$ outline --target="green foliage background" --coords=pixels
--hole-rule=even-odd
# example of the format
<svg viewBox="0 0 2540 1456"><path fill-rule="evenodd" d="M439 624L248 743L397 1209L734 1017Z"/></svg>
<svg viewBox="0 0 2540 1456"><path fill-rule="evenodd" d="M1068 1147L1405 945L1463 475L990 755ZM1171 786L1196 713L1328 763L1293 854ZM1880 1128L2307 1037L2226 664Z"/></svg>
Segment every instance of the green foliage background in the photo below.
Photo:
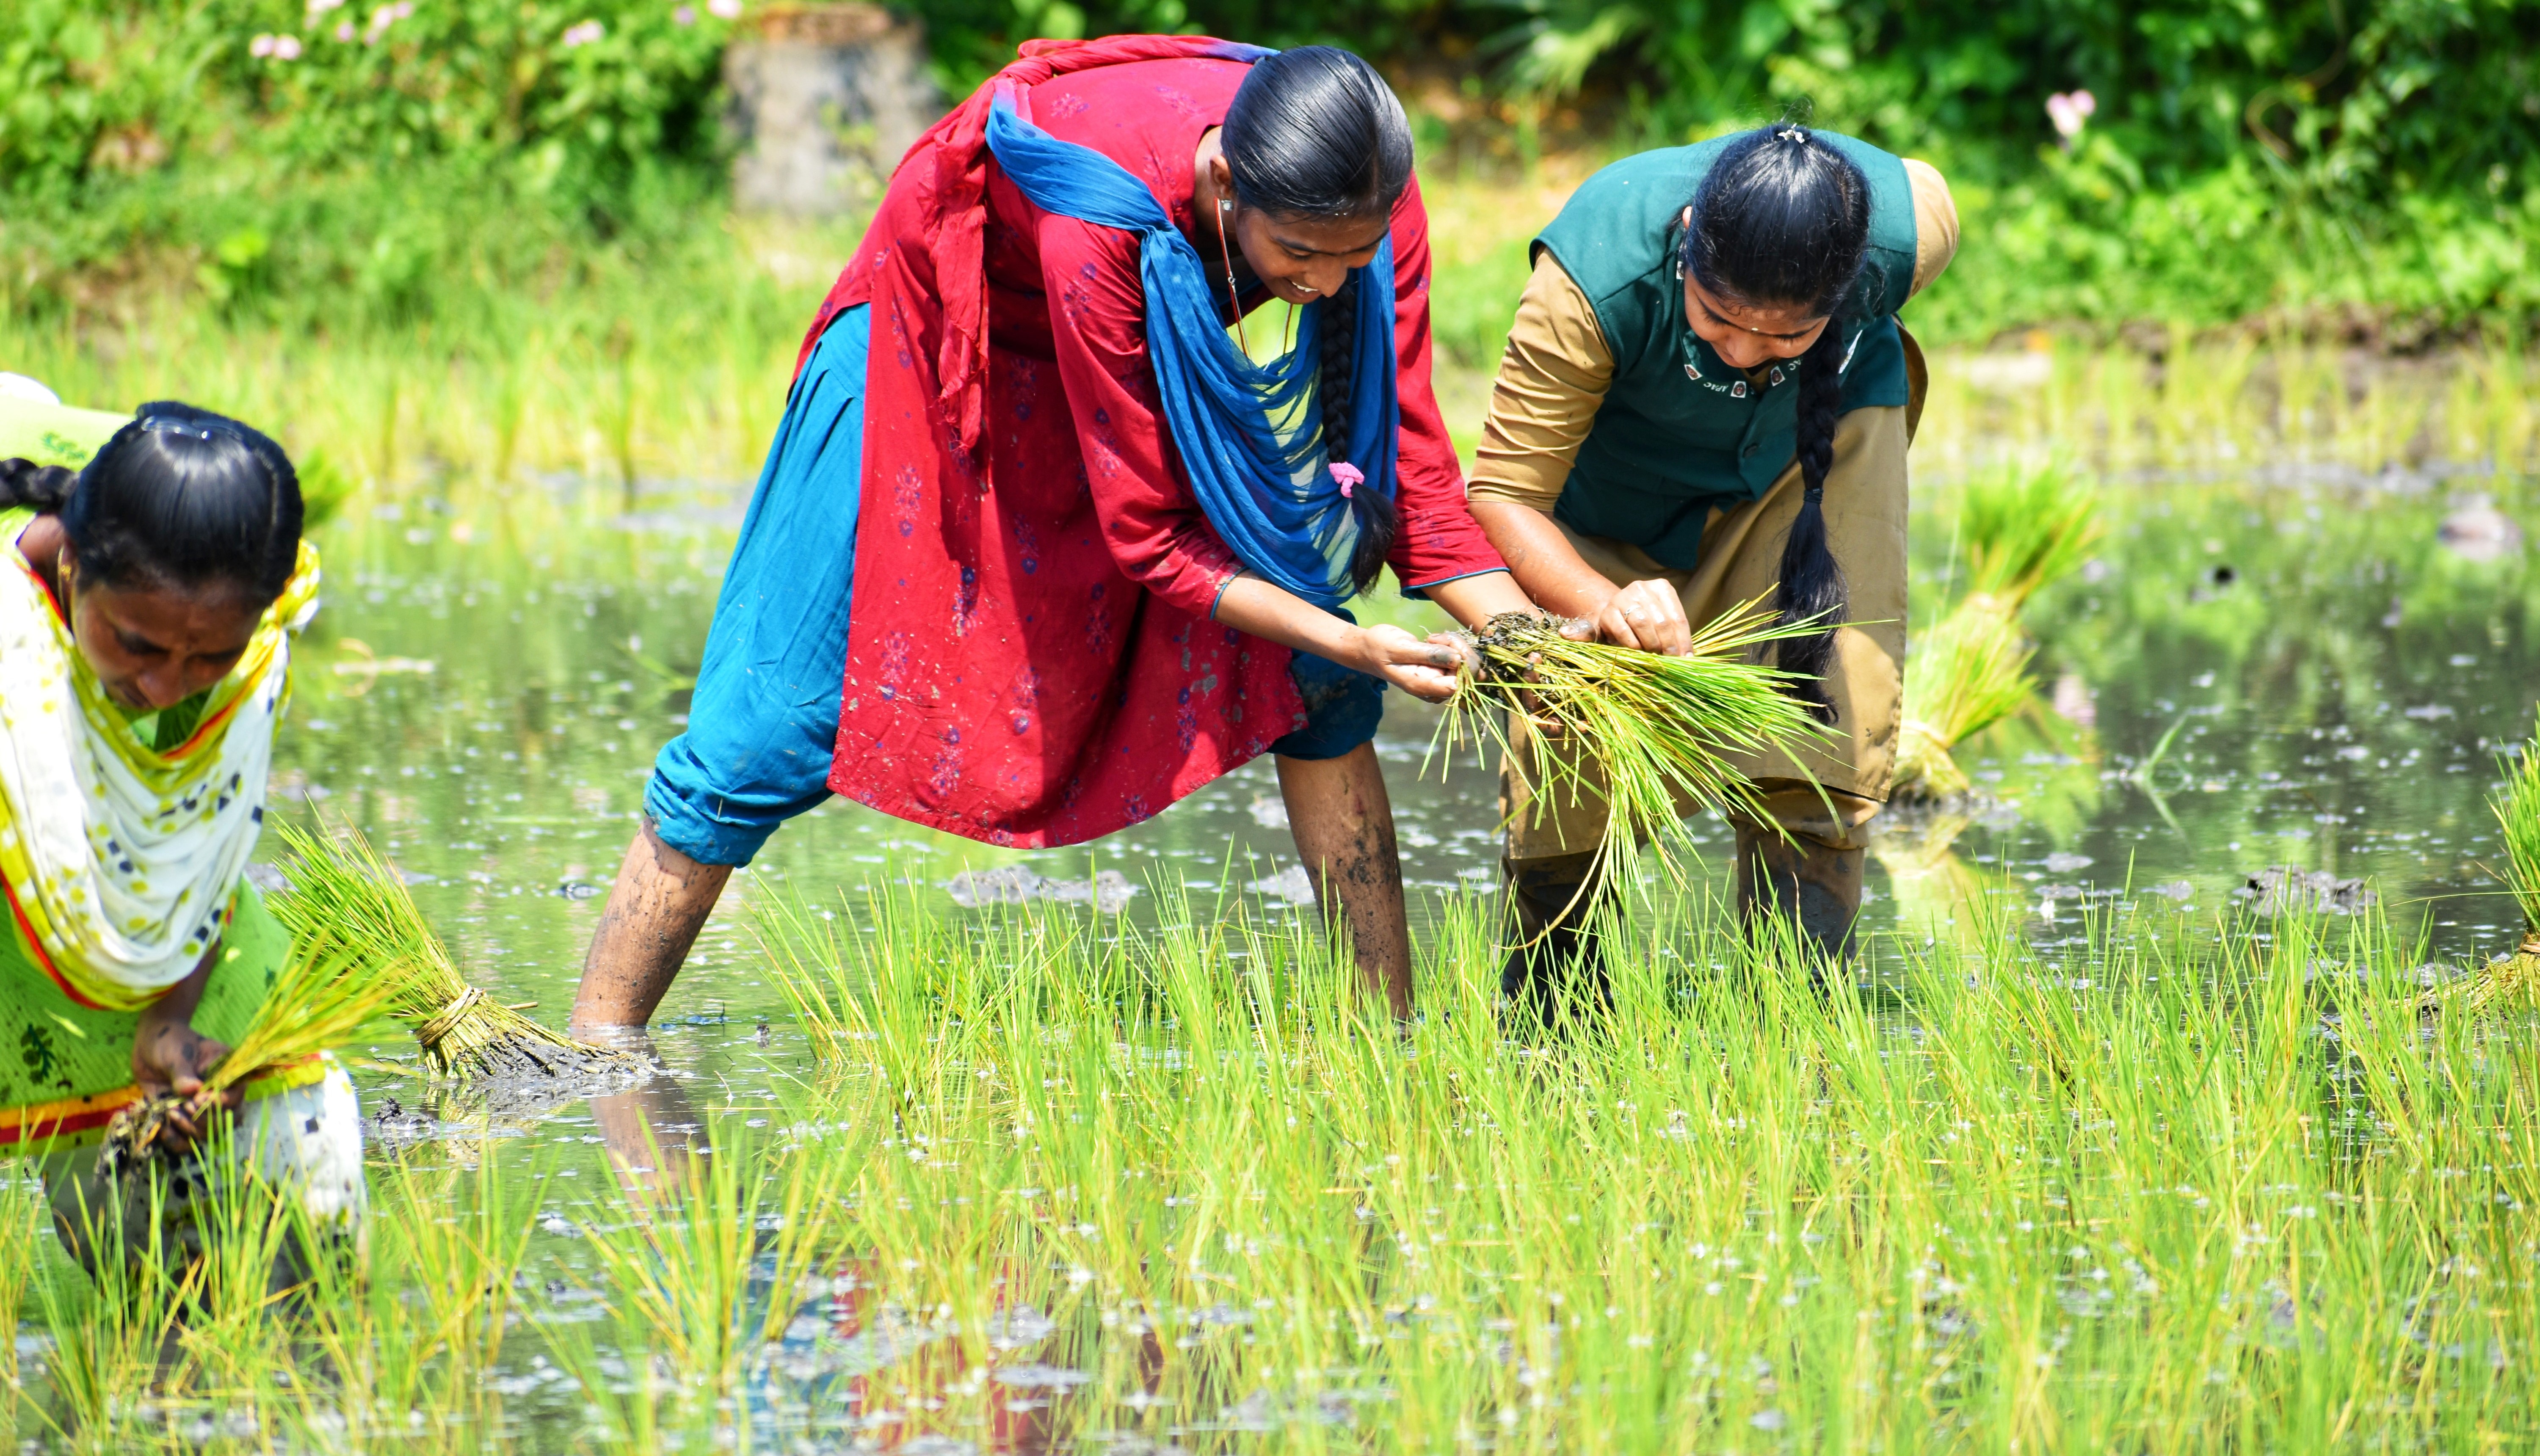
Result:
<svg viewBox="0 0 2540 1456"><path fill-rule="evenodd" d="M1575 97L1612 123L1611 150L1683 140L1804 105L1818 121L1935 161L1952 177L1968 227L1963 262L1921 314L1927 330L1961 338L2038 320L2217 322L2254 315L2410 337L2480 322L2524 331L2540 290L2540 0L944 0L922 6L947 91L965 90L1028 35L1185 28L1278 43L1336 40L1377 57L1410 83L1449 82L1522 131ZM23 317L65 313L138 276L176 275L224 308L319 324L442 312L451 281L550 290L593 268L645 270L698 250L693 235L719 217L723 168L717 58L735 24L671 0L18 0L0 9L0 307ZM2097 114L2068 145L2049 126L2045 98L2078 87L2094 94ZM256 36L291 36L298 56L254 55Z"/></svg>

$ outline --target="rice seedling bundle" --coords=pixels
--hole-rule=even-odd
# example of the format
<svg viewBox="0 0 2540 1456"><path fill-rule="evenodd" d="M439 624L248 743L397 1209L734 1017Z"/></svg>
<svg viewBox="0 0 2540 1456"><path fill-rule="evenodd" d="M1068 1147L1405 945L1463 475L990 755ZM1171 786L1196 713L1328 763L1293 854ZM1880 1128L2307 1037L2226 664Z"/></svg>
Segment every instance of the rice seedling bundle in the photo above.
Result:
<svg viewBox="0 0 2540 1456"><path fill-rule="evenodd" d="M1973 593L1993 597L2015 615L2034 593L2076 570L2101 535L2097 492L2059 462L2014 471L1969 483L1961 500L1959 527Z"/></svg>
<svg viewBox="0 0 2540 1456"><path fill-rule="evenodd" d="M112 1173L164 1154L171 1114L190 1103L201 1105L267 1073L289 1069L352 1038L364 1024L389 1011L396 991L383 978L362 976L359 949L334 938L296 940L244 1036L203 1079L199 1095L166 1093L146 1098L119 1111L110 1122L100 1150L101 1166Z"/></svg>
<svg viewBox="0 0 2540 1456"><path fill-rule="evenodd" d="M2025 670L2034 651L2022 638L2014 618L1991 607L1991 598L1969 598L1927 635L1907 660L1904 678L1906 713L1899 729L1894 776L1900 790L1910 785L1922 796L1939 797L1967 793L1971 782L1949 753L1954 745L2019 709L2034 688Z"/></svg>
<svg viewBox="0 0 2540 1456"><path fill-rule="evenodd" d="M1794 675L1753 661L1756 649L1813 629L1780 627L1753 601L1695 629L1689 653L1674 657L1565 636L1558 620L1528 613L1503 613L1470 638L1483 663L1446 708L1437 739L1450 754L1463 741L1523 753L1538 811L1600 793L1611 807L1600 853L1604 869L1635 885L1641 846L1660 845L1660 865L1672 883L1683 884L1682 868L1664 846L1684 838L1682 815L1691 804L1770 824L1753 785L1732 760L1778 752L1791 755L1799 777L1796 749L1827 732L1785 688ZM1503 710L1527 716L1535 729L1513 739Z"/></svg>
<svg viewBox="0 0 2540 1456"><path fill-rule="evenodd" d="M2477 974L2455 985L2437 988L2417 999L2421 1007L2446 1004L2474 1011L2508 1004L2540 1005L2540 727L2521 746L2518 754L2500 755L2505 787L2489 800L2501 826L2506 851L2504 877L2521 913L2524 930L2514 952L2487 963Z"/></svg>
<svg viewBox="0 0 2540 1456"><path fill-rule="evenodd" d="M2033 653L2020 632L2017 615L2037 590L2075 570L2099 534L2096 492L2056 463L1970 484L1960 509L1960 527L1971 586L1967 595L1914 645L1905 668L1904 707L1894 773L1894 792L1903 797L1940 797L1967 792L1970 781L1950 756L1954 746L2018 710L2035 691L2026 669Z"/></svg>
<svg viewBox="0 0 2540 1456"><path fill-rule="evenodd" d="M284 823L277 829L294 858L287 871L292 888L270 898L270 908L296 943L341 947L349 973L378 979L388 987L388 1012L411 1025L430 1072L455 1078L547 1076L601 1074L629 1069L633 1061L623 1053L579 1042L547 1028L468 983L423 918L395 870L353 829L320 836Z"/></svg>

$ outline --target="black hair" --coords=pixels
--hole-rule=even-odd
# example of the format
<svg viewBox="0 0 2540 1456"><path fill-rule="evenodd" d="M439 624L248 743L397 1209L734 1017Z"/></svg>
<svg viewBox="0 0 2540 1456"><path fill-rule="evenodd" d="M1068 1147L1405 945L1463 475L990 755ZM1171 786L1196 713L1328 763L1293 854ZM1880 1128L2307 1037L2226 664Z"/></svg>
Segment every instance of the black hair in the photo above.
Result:
<svg viewBox="0 0 2540 1456"><path fill-rule="evenodd" d="M261 604L277 598L296 568L304 506L295 471L284 451L262 433L219 414L176 401L146 403L78 473L17 459L0 461L0 508L30 506L58 518L84 579L109 589L229 585Z"/></svg>
<svg viewBox="0 0 2540 1456"><path fill-rule="evenodd" d="M1230 106L1220 139L1237 204L1278 217L1327 220L1386 218L1409 183L1413 165L1413 137L1401 104L1372 65L1349 51L1327 46L1304 46L1275 53L1255 62ZM1348 463L1358 295L1355 275L1314 307L1321 310L1316 385L1322 443L1331 463ZM1398 533L1398 514L1391 499L1373 489L1358 489L1349 498L1359 527L1350 567L1353 586L1362 592L1375 583Z"/></svg>
<svg viewBox="0 0 2540 1456"><path fill-rule="evenodd" d="M1816 629L1779 643L1777 664L1803 677L1790 687L1819 721L1831 725L1837 716L1823 679L1835 659L1835 632L1849 609L1847 584L1829 549L1822 501L1840 416L1842 368L1850 346L1844 326L1847 316L1874 312L1854 298L1866 271L1870 216L1870 182L1853 161L1795 122L1781 122L1739 135L1722 152L1696 190L1682 246L1684 268L1708 291L1734 303L1799 309L1829 321L1798 364L1797 456L1803 484L1802 502L1785 543L1776 605L1781 625Z"/></svg>

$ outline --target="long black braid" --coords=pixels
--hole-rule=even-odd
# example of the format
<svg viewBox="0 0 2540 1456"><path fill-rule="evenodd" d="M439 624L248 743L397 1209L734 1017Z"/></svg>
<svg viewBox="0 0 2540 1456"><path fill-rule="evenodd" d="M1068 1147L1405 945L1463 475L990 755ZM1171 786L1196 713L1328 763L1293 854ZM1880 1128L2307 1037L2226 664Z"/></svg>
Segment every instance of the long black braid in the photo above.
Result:
<svg viewBox="0 0 2540 1456"><path fill-rule="evenodd" d="M1411 179L1413 137L1399 102L1373 67L1350 51L1304 45L1256 61L1230 106L1221 139L1238 205L1287 218L1379 218L1388 216ZM1355 276L1313 307L1320 311L1316 390L1324 449L1331 464L1349 464L1358 297ZM1398 534L1399 517L1393 501L1375 489L1354 489L1349 499L1358 530L1350 567L1354 589L1365 591L1378 576Z"/></svg>
<svg viewBox="0 0 2540 1456"><path fill-rule="evenodd" d="M1827 321L1799 363L1796 454L1803 489L1801 505L1786 539L1775 605L1781 626L1814 628L1779 643L1777 663L1802 678L1787 687L1819 721L1831 725L1838 716L1824 681L1836 659L1836 631L1848 613L1848 588L1828 542L1822 500L1841 413L1843 367L1854 339L1846 315L1870 312L1853 299L1868 257L1870 188L1855 164L1797 124L1779 123L1740 136L1721 154L1697 190L1682 252L1687 269L1706 289L1735 303L1800 309Z"/></svg>
<svg viewBox="0 0 2540 1456"><path fill-rule="evenodd" d="M1846 348L1841 319L1832 320L1801 358L1798 404L1797 454L1803 490L1800 508L1786 538L1775 605L1782 624L1818 623L1819 630L1779 643L1778 665L1807 678L1792 687L1819 721L1831 725L1838 716L1823 681L1835 661L1836 628L1848 614L1848 585L1828 543L1823 508L1824 483L1832 467L1842 395L1841 369Z"/></svg>
<svg viewBox="0 0 2540 1456"><path fill-rule="evenodd" d="M1350 463L1358 294L1354 274L1331 297L1314 307L1327 310L1318 340L1316 396L1320 410L1322 440L1330 463ZM1349 568L1354 589L1363 593L1375 584L1398 535L1399 513L1392 499L1375 489L1356 489L1349 497L1358 530Z"/></svg>
<svg viewBox="0 0 2540 1456"><path fill-rule="evenodd" d="M32 507L41 514L57 514L68 498L77 478L76 472L64 467L39 465L30 459L13 457L0 460L0 510Z"/></svg>

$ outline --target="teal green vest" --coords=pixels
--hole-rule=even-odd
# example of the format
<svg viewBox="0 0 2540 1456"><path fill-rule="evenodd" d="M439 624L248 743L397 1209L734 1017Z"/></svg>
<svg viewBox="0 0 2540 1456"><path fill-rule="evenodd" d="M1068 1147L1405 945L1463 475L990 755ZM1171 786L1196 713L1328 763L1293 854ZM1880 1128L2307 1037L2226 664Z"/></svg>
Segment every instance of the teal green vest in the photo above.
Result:
<svg viewBox="0 0 2540 1456"><path fill-rule="evenodd" d="M1692 146L1642 153L1602 169L1582 185L1534 244L1549 251L1593 306L1614 358L1616 372L1556 507L1556 517L1583 534L1629 541L1671 568L1692 569L1710 510L1758 499L1795 458L1799 362L1779 365L1759 387L1720 360L1686 323L1680 256L1684 211L1700 181L1730 137ZM1844 375L1842 409L1908 404L1905 353L1892 315L1911 293L1917 243L1911 186L1900 159L1851 138L1815 130L1811 142L1835 145L1862 169L1871 188L1870 260L1842 318L1855 333Z"/></svg>

